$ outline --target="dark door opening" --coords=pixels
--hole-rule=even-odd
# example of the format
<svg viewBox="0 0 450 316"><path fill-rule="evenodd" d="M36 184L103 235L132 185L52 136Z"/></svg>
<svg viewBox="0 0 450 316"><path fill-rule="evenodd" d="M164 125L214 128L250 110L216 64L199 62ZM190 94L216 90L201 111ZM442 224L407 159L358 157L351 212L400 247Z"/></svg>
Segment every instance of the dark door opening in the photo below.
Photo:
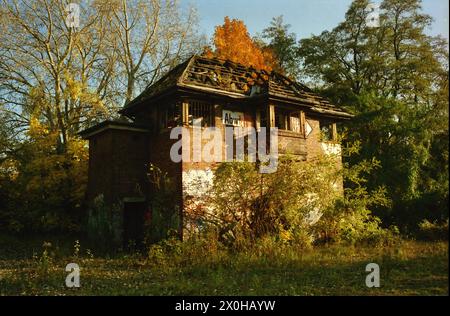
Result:
<svg viewBox="0 0 450 316"><path fill-rule="evenodd" d="M144 235L144 231L145 213L147 209L147 203L144 201L137 202L124 202L123 223L123 237L124 249L131 250L137 249L138 250L143 248Z"/></svg>

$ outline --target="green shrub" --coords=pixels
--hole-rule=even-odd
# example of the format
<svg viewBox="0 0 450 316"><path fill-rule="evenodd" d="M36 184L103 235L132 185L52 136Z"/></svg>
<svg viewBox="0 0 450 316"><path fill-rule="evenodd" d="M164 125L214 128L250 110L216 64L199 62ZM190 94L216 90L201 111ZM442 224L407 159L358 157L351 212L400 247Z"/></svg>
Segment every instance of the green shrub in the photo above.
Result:
<svg viewBox="0 0 450 316"><path fill-rule="evenodd" d="M249 162L231 162L223 163L215 170L213 184L207 194L193 204L196 209L204 203L206 211L197 213L204 227L215 227L220 241L232 249L239 251L267 237L280 245L294 245L302 249L310 248L314 243L333 242L383 244L395 242L396 235L396 226L389 229L382 228L380 219L372 214L371 208L389 205L390 201L386 197L386 191L381 187L369 191L365 186L367 174L380 167L378 160L362 161L352 166L345 165L341 167L335 155L323 155L307 161L299 161L288 155L279 158L277 172L270 174L260 174L256 165ZM350 154L358 152L358 146L348 146L344 151ZM342 188L342 180L345 179L346 187Z"/></svg>
<svg viewBox="0 0 450 316"><path fill-rule="evenodd" d="M267 235L274 236L285 242L292 242L296 240L309 244L312 237L309 231L309 226L314 225L323 212L330 208L339 192L334 186L339 176L335 167L337 161L330 159L320 159L310 162L300 162L289 156L285 156L279 160L277 172L270 174L260 174L255 164L244 162L222 163L215 172L214 183L205 202L212 206L213 211L204 215L203 221L217 227L221 238L225 243L232 244L238 242L242 239L256 240Z"/></svg>
<svg viewBox="0 0 450 316"><path fill-rule="evenodd" d="M211 231L205 231L201 233L193 236L187 240L183 241L174 236L160 241L149 246L148 256L148 260L151 265L160 266L164 266L168 268L176 266L201 265L207 265L212 262L220 261L220 258L224 257L226 250L222 244L218 240L217 232Z"/></svg>
<svg viewBox="0 0 450 316"><path fill-rule="evenodd" d="M151 244L160 241L179 229L180 223L180 219L179 215L180 211L178 201L173 197L177 195L176 184L174 180L169 177L167 173L162 171L160 168L150 163L148 177L153 189L149 201L151 212L151 219L150 223L146 228L145 235L146 243Z"/></svg>
<svg viewBox="0 0 450 316"><path fill-rule="evenodd" d="M419 232L418 236L420 239L427 240L448 240L449 228L449 221L448 219L444 222L439 223L438 221L432 222L431 222L427 220L423 220L419 225Z"/></svg>
<svg viewBox="0 0 450 316"><path fill-rule="evenodd" d="M50 270L53 268L54 264L54 260L55 254L52 250L52 244L49 242L44 242L42 246L43 250L41 255L34 254L33 257L34 262L36 266L36 268L35 272L38 279L44 279L44 280L48 278L50 274Z"/></svg>

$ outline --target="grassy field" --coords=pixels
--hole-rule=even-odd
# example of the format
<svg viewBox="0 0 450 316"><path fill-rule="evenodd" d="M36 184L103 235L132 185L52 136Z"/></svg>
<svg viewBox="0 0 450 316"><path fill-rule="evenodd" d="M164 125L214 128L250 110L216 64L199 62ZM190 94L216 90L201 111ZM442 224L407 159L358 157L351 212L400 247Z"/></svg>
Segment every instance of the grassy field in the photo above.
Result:
<svg viewBox="0 0 450 316"><path fill-rule="evenodd" d="M24 258L27 252L16 246L20 259L12 259L13 249L7 252L5 243L0 244L0 295L448 295L448 242L424 242L404 241L398 245L385 248L359 247L337 245L317 247L313 249L300 251L294 249L264 253L255 252L207 256L193 260L179 260L175 263L169 258L156 261L141 255L118 255L113 258L97 258L92 252L82 248L75 250L75 254L68 255L62 251L54 251L50 248L47 254L39 253L32 258ZM81 271L81 286L77 288L65 288L65 265L71 262L79 264ZM381 286L377 288L368 288L365 284L366 273L365 268L370 261L379 264L381 275Z"/></svg>

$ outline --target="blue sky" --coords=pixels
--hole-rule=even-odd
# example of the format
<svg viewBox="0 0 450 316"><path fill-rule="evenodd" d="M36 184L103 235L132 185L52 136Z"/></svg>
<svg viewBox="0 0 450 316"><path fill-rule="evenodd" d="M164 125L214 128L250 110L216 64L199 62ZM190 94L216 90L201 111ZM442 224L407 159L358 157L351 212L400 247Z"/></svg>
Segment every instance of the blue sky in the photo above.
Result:
<svg viewBox="0 0 450 316"><path fill-rule="evenodd" d="M283 15L285 23L291 24L291 32L297 33L297 39L309 37L313 34L319 34L326 29L330 30L343 20L346 12L352 0L180 0L184 6L190 3L194 4L198 10L200 18L200 31L206 34L210 38L214 31L215 26L223 23L224 16L228 16L242 20L245 22L249 31L252 36L261 31L268 26L272 17L276 16ZM432 16L435 21L432 26L427 32L432 35L440 34L449 39L449 22L448 18L449 4L449 0L423 0L422 5L424 12ZM376 0L373 2L381 2L380 0Z"/></svg>

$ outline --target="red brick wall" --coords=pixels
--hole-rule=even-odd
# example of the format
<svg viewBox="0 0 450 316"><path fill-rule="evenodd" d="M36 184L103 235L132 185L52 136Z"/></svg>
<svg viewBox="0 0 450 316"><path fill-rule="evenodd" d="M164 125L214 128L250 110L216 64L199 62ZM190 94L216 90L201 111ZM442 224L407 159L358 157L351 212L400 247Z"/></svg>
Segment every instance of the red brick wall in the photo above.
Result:
<svg viewBox="0 0 450 316"><path fill-rule="evenodd" d="M279 130L278 133L278 146L279 154L305 155L307 151L307 147L305 137L301 134L295 133L291 131Z"/></svg>
<svg viewBox="0 0 450 316"><path fill-rule="evenodd" d="M104 194L105 202L109 204L116 203L126 197L136 197L142 194L148 197L153 193L147 177L148 164L152 163L165 172L176 184L175 200L180 206L180 217L183 218L182 210L185 206L182 194L183 174L192 170L204 170L208 169L215 170L217 163L201 162L193 162L173 163L170 157L170 149L177 140L170 140L170 129L159 133L154 124L154 117L149 108L140 117L139 124L148 124L153 131L152 133L146 133L124 130L109 129L94 136L90 139L89 179L87 197L90 203L98 194ZM306 154L307 159L312 159L324 153L320 139L320 131L319 122L317 118L307 116L306 119L312 128L312 132L306 139L302 136L290 132L280 131L279 138L279 153ZM245 126L255 126L255 107L248 105L225 106L215 105L215 126L221 129L223 140L225 136L224 127L222 123L222 109L244 112ZM222 146L222 157L225 157L225 145L223 141ZM192 129L191 131L191 159L192 155ZM202 140L202 146L209 140ZM180 225L180 234L183 229Z"/></svg>
<svg viewBox="0 0 450 316"><path fill-rule="evenodd" d="M317 119L306 116L306 120L312 128L312 132L307 136L306 141L306 145L307 159L312 159L323 153L321 145L321 141L320 128L319 122Z"/></svg>
<svg viewBox="0 0 450 316"><path fill-rule="evenodd" d="M87 199L91 203L94 198L100 194L104 195L105 203L112 204L119 202L125 197L136 197L141 195L140 192L145 193L147 189L146 173L147 151L147 145L148 139L146 133L124 130L109 129L93 136L90 140L89 149L89 175Z"/></svg>

